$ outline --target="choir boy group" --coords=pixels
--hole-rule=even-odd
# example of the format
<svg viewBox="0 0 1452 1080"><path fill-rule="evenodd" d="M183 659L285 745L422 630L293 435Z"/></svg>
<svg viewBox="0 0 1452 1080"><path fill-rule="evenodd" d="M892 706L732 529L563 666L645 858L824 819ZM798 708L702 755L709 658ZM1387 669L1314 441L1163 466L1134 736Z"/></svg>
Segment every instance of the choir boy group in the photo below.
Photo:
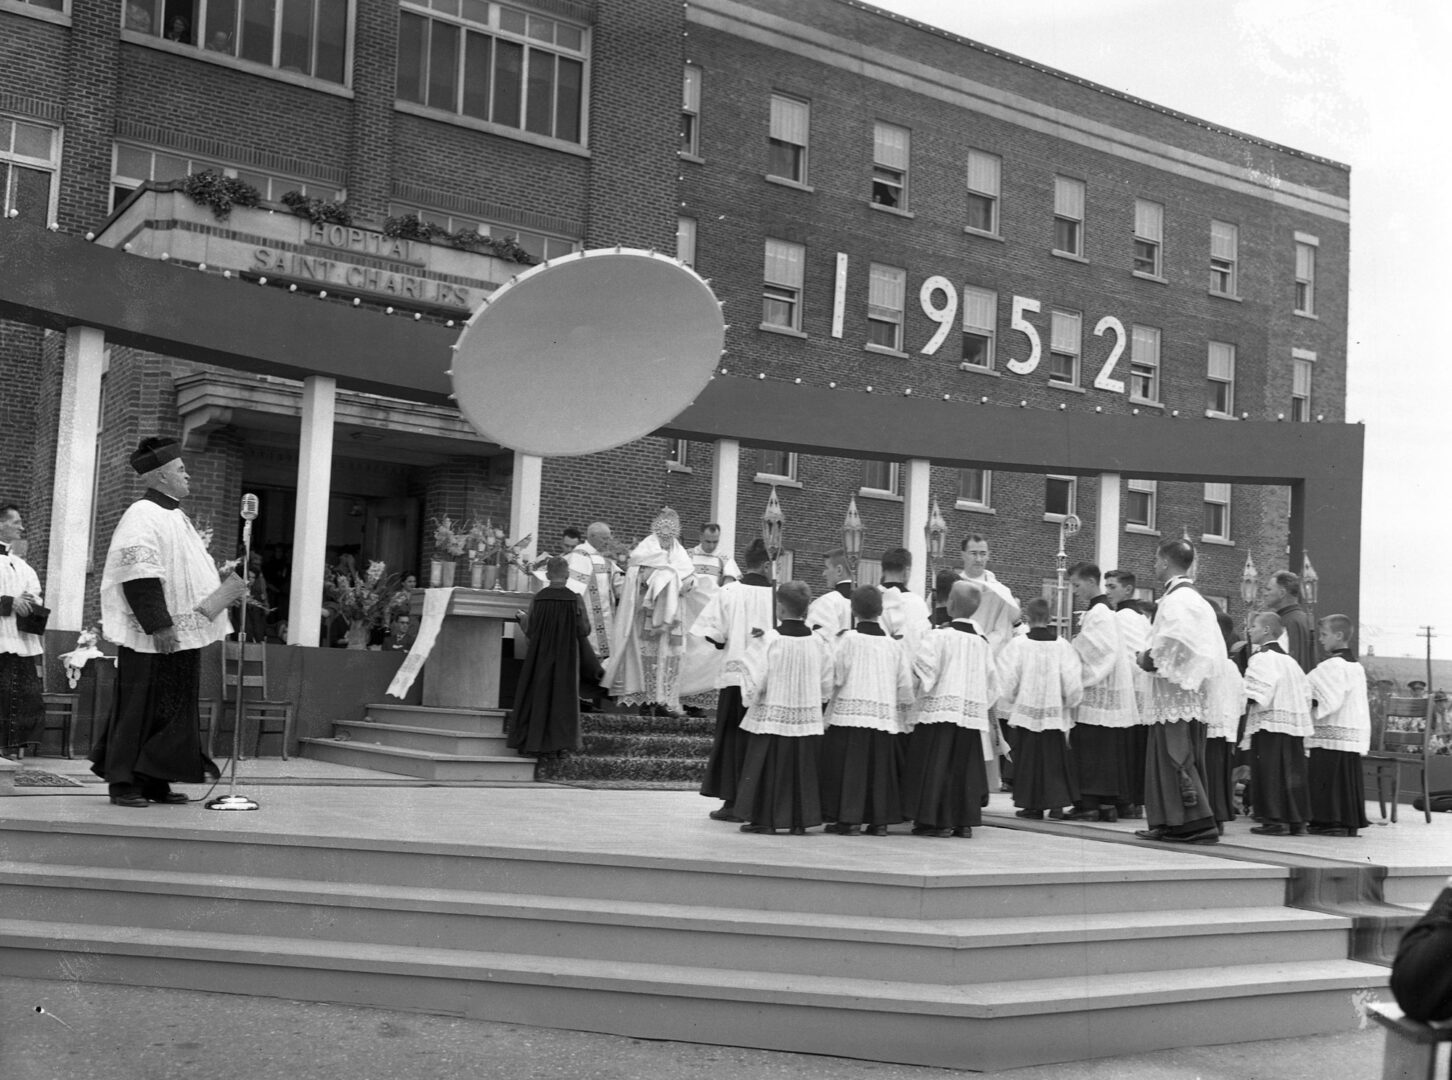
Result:
<svg viewBox="0 0 1452 1080"><path fill-rule="evenodd" d="M1192 586L1193 547L1186 541L1166 541L1156 555L1156 574L1165 591L1149 617L1134 597L1134 576L1080 562L1069 571L1073 594L1084 609L1078 634L1067 641L1053 628L1049 602L1037 598L1022 605L984 568L939 573L932 606L906 587L911 555L899 547L883 554L880 585L852 587L849 565L838 551L823 560L828 592L815 600L800 580L769 589L730 581L715 594L689 630L723 651L715 738L702 794L724 800L711 818L739 823L742 832L802 834L819 824L840 835L886 835L889 826L911 821L914 836L968 838L981 822L992 778L1009 787L1020 818L1113 820L1149 817L1143 839L1213 845L1236 813L1236 773L1250 772L1241 804L1263 835L1353 836L1366 825L1360 757L1369 747L1370 719L1364 671L1351 654L1353 627L1344 615L1327 615L1317 629L1324 660L1308 674L1283 650L1281 618L1268 610L1251 618L1249 650L1237 646L1229 623ZM765 571L767 554L759 541L742 557L749 573Z"/></svg>

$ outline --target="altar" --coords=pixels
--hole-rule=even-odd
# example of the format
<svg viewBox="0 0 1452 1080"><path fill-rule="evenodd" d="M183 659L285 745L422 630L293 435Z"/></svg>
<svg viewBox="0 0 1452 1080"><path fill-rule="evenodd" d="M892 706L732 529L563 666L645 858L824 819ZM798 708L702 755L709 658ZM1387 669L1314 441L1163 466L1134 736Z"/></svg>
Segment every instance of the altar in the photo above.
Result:
<svg viewBox="0 0 1452 1080"><path fill-rule="evenodd" d="M493 709L500 705L501 668L506 642L513 637L517 613L528 610L533 593L453 587L438 636L420 674L422 703L427 708ZM422 625L425 591L414 592L409 609L417 625Z"/></svg>

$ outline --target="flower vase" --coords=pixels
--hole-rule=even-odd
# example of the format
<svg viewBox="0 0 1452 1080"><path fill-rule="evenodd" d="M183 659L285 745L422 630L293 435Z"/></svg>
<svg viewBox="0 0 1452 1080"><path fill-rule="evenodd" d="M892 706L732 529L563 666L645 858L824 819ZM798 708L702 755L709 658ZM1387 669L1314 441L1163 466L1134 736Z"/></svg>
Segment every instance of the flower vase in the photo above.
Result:
<svg viewBox="0 0 1452 1080"><path fill-rule="evenodd" d="M454 586L457 567L457 563L451 559L446 560L441 560L438 564L440 570L438 587L448 588Z"/></svg>
<svg viewBox="0 0 1452 1080"><path fill-rule="evenodd" d="M447 584L452 584L453 568L454 563L435 556L430 563L429 588L443 587ZM446 567L449 579L446 583L444 578Z"/></svg>
<svg viewBox="0 0 1452 1080"><path fill-rule="evenodd" d="M484 566L480 563L476 561L470 563L470 588L478 590L483 588Z"/></svg>
<svg viewBox="0 0 1452 1080"><path fill-rule="evenodd" d="M346 647L351 650L366 650L368 645L371 630L371 626L360 618L349 626L346 636Z"/></svg>
<svg viewBox="0 0 1452 1080"><path fill-rule="evenodd" d="M491 590L495 588L497 583L498 567L493 564L489 564L482 567L482 587L487 590Z"/></svg>

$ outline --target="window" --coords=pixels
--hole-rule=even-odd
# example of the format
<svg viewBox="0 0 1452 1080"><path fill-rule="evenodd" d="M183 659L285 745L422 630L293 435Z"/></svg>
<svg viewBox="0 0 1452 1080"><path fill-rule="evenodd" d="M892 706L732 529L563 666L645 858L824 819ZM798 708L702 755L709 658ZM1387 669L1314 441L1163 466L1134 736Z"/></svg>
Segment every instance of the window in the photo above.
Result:
<svg viewBox="0 0 1452 1080"><path fill-rule="evenodd" d="M16 2L29 5L38 8L55 12L62 12L66 10L66 4L65 0L13 0Z"/></svg>
<svg viewBox="0 0 1452 1080"><path fill-rule="evenodd" d="M336 185L327 182L261 172L242 167L234 167L203 158L118 141L114 147L114 161L112 177L112 208L120 204L130 192L147 180L164 181L182 179L189 175L210 170L243 180L257 188L264 200L278 202L284 193L294 190L316 197L333 198L337 193Z"/></svg>
<svg viewBox="0 0 1452 1080"><path fill-rule="evenodd" d="M1313 373L1316 354L1307 350L1293 349L1292 391L1290 419L1297 422L1304 422L1311 420L1312 390Z"/></svg>
<svg viewBox="0 0 1452 1080"><path fill-rule="evenodd" d="M53 219L53 182L59 167L59 131L54 127L0 115L0 207L7 216L13 209L26 219L45 226Z"/></svg>
<svg viewBox="0 0 1452 1080"><path fill-rule="evenodd" d="M763 326L800 331L804 252L802 245L767 238L765 249Z"/></svg>
<svg viewBox="0 0 1452 1080"><path fill-rule="evenodd" d="M683 470L689 470L688 451L689 443L686 439L672 439L668 441L666 465L668 469Z"/></svg>
<svg viewBox="0 0 1452 1080"><path fill-rule="evenodd" d="M1206 483L1204 487L1204 512L1203 539L1230 541L1230 519L1231 485L1222 483Z"/></svg>
<svg viewBox="0 0 1452 1080"><path fill-rule="evenodd" d="M1156 527L1157 495L1157 480L1128 479L1125 503L1125 526L1131 530L1153 531Z"/></svg>
<svg viewBox="0 0 1452 1080"><path fill-rule="evenodd" d="M871 263L869 279L868 318L868 345L901 352L903 337L903 318L906 284L906 270Z"/></svg>
<svg viewBox="0 0 1452 1080"><path fill-rule="evenodd" d="M797 481L797 454L793 452L766 449L759 451L757 480L778 480Z"/></svg>
<svg viewBox="0 0 1452 1080"><path fill-rule="evenodd" d="M972 286L965 286L963 292L963 351L961 367L985 370L991 370L994 362L994 345L996 334L996 312L997 296L996 292Z"/></svg>
<svg viewBox="0 0 1452 1080"><path fill-rule="evenodd" d="M1130 394L1132 400L1158 404L1159 400L1160 348L1160 331L1156 328L1133 325L1131 335Z"/></svg>
<svg viewBox="0 0 1452 1080"><path fill-rule="evenodd" d="M1075 512L1077 489L1077 478L1072 476L1048 475L1046 479L1044 511L1045 518L1051 520L1059 520Z"/></svg>
<svg viewBox="0 0 1452 1080"><path fill-rule="evenodd" d="M860 493L876 495L899 495L900 465L896 462L869 460L862 463L862 479Z"/></svg>
<svg viewBox="0 0 1452 1080"><path fill-rule="evenodd" d="M400 13L398 46L397 99L459 115L500 127L581 145L584 141L585 66L588 59L588 35L583 27L482 0L404 0ZM267 4L271 0L242 0L249 4Z"/></svg>
<svg viewBox="0 0 1452 1080"><path fill-rule="evenodd" d="M772 95L770 105L770 124L768 154L768 175L801 184L807 184L807 154L809 123L809 106L806 102L778 95Z"/></svg>
<svg viewBox="0 0 1452 1080"><path fill-rule="evenodd" d="M1207 395L1206 414L1216 416L1234 416L1234 388L1236 347L1232 344L1211 341L1208 346Z"/></svg>
<svg viewBox="0 0 1452 1080"><path fill-rule="evenodd" d="M453 233L470 227L482 235L503 239L512 238L532 256L541 260L551 259L580 249L581 243L578 239L517 228L512 225L486 220L474 215L438 211L412 204L392 202L389 208L390 216L416 215L425 221L439 224Z"/></svg>
<svg viewBox="0 0 1452 1080"><path fill-rule="evenodd" d="M991 235L999 235L999 208L1001 177L1001 157L971 149L968 154L967 173L967 229Z"/></svg>
<svg viewBox="0 0 1452 1080"><path fill-rule="evenodd" d="M1135 203L1133 254L1133 268L1135 272L1157 277L1162 276L1163 204L1137 199Z"/></svg>
<svg viewBox="0 0 1452 1080"><path fill-rule="evenodd" d="M909 161L910 132L906 128L879 121L874 125L874 159L871 196L872 204L902 210L907 210L907 180Z"/></svg>
<svg viewBox="0 0 1452 1080"><path fill-rule="evenodd" d="M1078 386L1082 318L1081 314L1052 310L1051 315L1050 365L1049 376L1051 381Z"/></svg>
<svg viewBox="0 0 1452 1080"><path fill-rule="evenodd" d="M677 248L677 258L688 266L695 267L696 257L697 219L683 216L678 218L678 228L676 236Z"/></svg>
<svg viewBox="0 0 1452 1080"><path fill-rule="evenodd" d="M123 7L123 25L127 31L262 65L271 68L341 84L348 80L345 66L348 48L349 0L287 0L286 4L263 0L127 0Z"/></svg>
<svg viewBox="0 0 1452 1080"><path fill-rule="evenodd" d="M1210 280L1210 292L1220 295L1237 296L1238 226L1212 219L1211 226Z"/></svg>
<svg viewBox="0 0 1452 1080"><path fill-rule="evenodd" d="M700 99L702 72L699 67L687 63L684 70L681 140L680 153L692 156L699 156Z"/></svg>
<svg viewBox="0 0 1452 1080"><path fill-rule="evenodd" d="M972 468L958 469L958 486L957 509L971 509L986 510L991 508L991 497L992 475L991 470Z"/></svg>
<svg viewBox="0 0 1452 1080"><path fill-rule="evenodd" d="M1060 176L1055 178L1054 209L1054 252L1083 257L1083 225L1085 206L1085 185L1083 181Z"/></svg>
<svg viewBox="0 0 1452 1080"><path fill-rule="evenodd" d="M1318 241L1315 237L1297 232L1295 247L1295 313L1305 315L1313 315L1315 311L1315 272Z"/></svg>

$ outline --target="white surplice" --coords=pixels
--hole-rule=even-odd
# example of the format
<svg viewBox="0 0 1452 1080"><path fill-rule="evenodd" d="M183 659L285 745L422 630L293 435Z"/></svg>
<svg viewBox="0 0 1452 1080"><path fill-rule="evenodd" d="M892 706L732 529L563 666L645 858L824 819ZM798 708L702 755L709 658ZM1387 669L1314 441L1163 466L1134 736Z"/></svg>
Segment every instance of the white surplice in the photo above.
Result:
<svg viewBox="0 0 1452 1080"><path fill-rule="evenodd" d="M719 687L718 678L723 660L722 653L701 637L691 632L700 615L720 592L724 584L723 577L739 579L742 575L731 555L720 551L705 553L698 545L686 551L693 564L693 587L683 596L684 621L688 634L680 672L679 695L693 704L705 705L714 704L714 690Z"/></svg>
<svg viewBox="0 0 1452 1080"><path fill-rule="evenodd" d="M1358 663L1341 654L1336 654L1325 660L1312 670L1309 677L1315 701L1314 733L1306 742L1307 749L1321 749L1362 754L1370 752L1371 722L1365 669Z"/></svg>
<svg viewBox="0 0 1452 1080"><path fill-rule="evenodd" d="M38 599L42 596L39 578L35 571L25 560L14 554L0 555L0 595L17 598L27 593ZM43 653L43 636L21 632L18 628L15 615L6 616L0 616L0 652L22 656L35 656ZM42 599L34 602L43 604Z"/></svg>
<svg viewBox="0 0 1452 1080"><path fill-rule="evenodd" d="M1167 590L1158 605L1147 648L1155 667L1149 706L1142 716L1148 725L1205 719L1205 683L1216 671L1225 655L1225 645L1213 607L1195 588L1191 579L1176 576L1167 583Z"/></svg>
<svg viewBox="0 0 1452 1080"><path fill-rule="evenodd" d="M901 638L910 656L914 654L924 635L932 628L931 611L924 598L905 588L900 589L894 585L880 586L883 602L883 608L880 623L887 633Z"/></svg>
<svg viewBox="0 0 1452 1080"><path fill-rule="evenodd" d="M584 598L589 630L589 642L602 662L610 656L617 600L622 575L615 563L587 542L583 542L565 556L570 567L567 587Z"/></svg>
<svg viewBox="0 0 1452 1080"><path fill-rule="evenodd" d="M602 683L617 702L629 705L656 703L676 711L680 708L678 678L685 642L681 597L692 585L693 565L678 540L664 548L655 533L640 542L631 553L614 626L609 659L605 662Z"/></svg>
<svg viewBox="0 0 1452 1080"><path fill-rule="evenodd" d="M959 619L955 623L935 628L924 635L913 655L912 666L917 694L910 724L949 723L983 733L982 747L985 760L994 756L989 710L999 696L997 672L988 641L979 634L961 629Z"/></svg>
<svg viewBox="0 0 1452 1080"><path fill-rule="evenodd" d="M1014 638L1006 644L998 660L999 693L1002 710L1011 726L1034 732L1053 730L1068 731L1072 728L1072 715L1082 696L1082 666L1073 646L1063 639L1041 640L1028 635Z"/></svg>
<svg viewBox="0 0 1452 1080"><path fill-rule="evenodd" d="M851 628L853 624L850 598L843 595L839 589L834 588L812 601L807 612L806 625L825 640L833 643L840 633Z"/></svg>
<svg viewBox="0 0 1452 1080"><path fill-rule="evenodd" d="M851 630L836 639L834 658L833 696L826 715L826 726L870 728L893 734L904 734L908 729L908 709L913 701L911 658L900 640L884 635Z"/></svg>
<svg viewBox="0 0 1452 1080"><path fill-rule="evenodd" d="M717 690L730 686L744 686L745 657L753 641L753 631L764 632L772 628L774 620L774 590L770 585L757 583L749 575L748 580L730 582L716 590L690 628L692 643L710 650L719 660L714 666L714 679L711 689ZM725 649L716 649L712 641L724 644Z"/></svg>
<svg viewBox="0 0 1452 1080"><path fill-rule="evenodd" d="M1124 640L1120 619L1107 602L1095 602L1084 612L1080 631L1073 639L1072 645L1082 664L1083 695L1074 717L1075 723L1114 728L1133 727L1139 722L1135 690L1135 666Z"/></svg>
<svg viewBox="0 0 1452 1080"><path fill-rule="evenodd" d="M1295 659L1280 651L1260 648L1251 656L1244 679L1245 691L1249 701L1246 726L1241 748L1250 749L1252 736L1257 732L1263 731L1305 738L1314 736L1314 723L1311 712L1312 690L1311 683Z"/></svg>
<svg viewBox="0 0 1452 1080"><path fill-rule="evenodd" d="M834 676L833 648L816 633L799 636L785 636L775 630L768 630L761 638L753 638L742 663L742 698L747 710L740 727L749 733L798 737L824 734L823 703L831 696Z"/></svg>
<svg viewBox="0 0 1452 1080"><path fill-rule="evenodd" d="M1206 685L1206 696L1205 721L1207 738L1222 738L1232 743L1236 741L1241 715L1245 712L1247 703L1244 680L1234 660L1225 658Z"/></svg>

